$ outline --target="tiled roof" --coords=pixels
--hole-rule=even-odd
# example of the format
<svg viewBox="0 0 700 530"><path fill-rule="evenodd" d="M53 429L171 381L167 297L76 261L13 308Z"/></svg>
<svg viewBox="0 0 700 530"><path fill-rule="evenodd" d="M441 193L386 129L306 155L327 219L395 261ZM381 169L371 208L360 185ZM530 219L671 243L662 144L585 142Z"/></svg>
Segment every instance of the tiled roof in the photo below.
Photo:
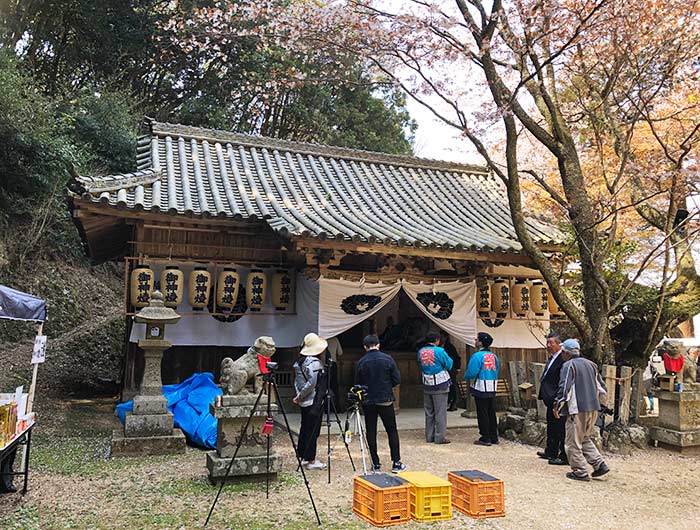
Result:
<svg viewBox="0 0 700 530"><path fill-rule="evenodd" d="M521 247L514 232L503 186L482 167L252 136L151 121L150 134L139 139L137 147L137 172L103 177L78 177L78 182L83 189L82 198L114 207L191 216L265 219L271 227L284 235L360 241L390 245L434 246L458 250L519 251ZM553 228L531 219L527 222L534 238L542 245L557 244L562 236Z"/></svg>

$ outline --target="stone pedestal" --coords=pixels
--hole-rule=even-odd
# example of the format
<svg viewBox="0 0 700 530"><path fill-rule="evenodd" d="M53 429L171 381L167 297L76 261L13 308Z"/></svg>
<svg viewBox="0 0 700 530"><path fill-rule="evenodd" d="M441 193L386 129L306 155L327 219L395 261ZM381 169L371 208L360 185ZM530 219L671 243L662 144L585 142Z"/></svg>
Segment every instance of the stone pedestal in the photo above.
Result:
<svg viewBox="0 0 700 530"><path fill-rule="evenodd" d="M138 456L172 454L184 454L186 447L186 439L181 430L174 428L174 417L167 409L167 401L162 394L162 386L160 372L160 364L163 351L172 345L167 341L158 339L141 339L138 345L144 350L145 362L144 378L139 395L134 398L133 411L126 414L124 428L115 430L112 437L112 456Z"/></svg>
<svg viewBox="0 0 700 530"><path fill-rule="evenodd" d="M700 454L700 384L686 384L682 392L657 391L656 395L659 401L659 411L658 424L650 429L651 438L657 441L661 446L675 450L685 454Z"/></svg>
<svg viewBox="0 0 700 530"><path fill-rule="evenodd" d="M209 479L213 484L220 483L224 476L247 421L252 411L257 395L248 394L244 395L222 396L220 405L215 403L209 406L211 413L218 421L216 450L208 452L206 463L209 474ZM263 394L242 441L240 448L227 478L227 482L241 482L265 480L267 473L266 453L267 449L267 436L260 433L267 417L267 397ZM270 460L269 475L271 479L275 479L280 468L281 461L274 449L274 438L270 436ZM273 403L271 407L271 414L277 413L277 405Z"/></svg>

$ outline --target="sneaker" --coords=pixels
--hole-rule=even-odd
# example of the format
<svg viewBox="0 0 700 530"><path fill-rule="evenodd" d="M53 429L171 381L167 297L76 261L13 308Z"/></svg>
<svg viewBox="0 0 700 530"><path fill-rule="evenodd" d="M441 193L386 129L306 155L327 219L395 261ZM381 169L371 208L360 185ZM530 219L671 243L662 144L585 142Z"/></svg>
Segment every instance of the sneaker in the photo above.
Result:
<svg viewBox="0 0 700 530"><path fill-rule="evenodd" d="M551 465L568 465L568 462L560 458L553 458L548 461L548 463Z"/></svg>
<svg viewBox="0 0 700 530"><path fill-rule="evenodd" d="M310 462L306 465L306 469L313 470L320 469L318 470L324 469L326 468L326 464L318 460L314 460L316 461Z"/></svg>
<svg viewBox="0 0 700 530"><path fill-rule="evenodd" d="M497 439L493 440L492 439L490 443L493 445L497 445L499 444L499 440Z"/></svg>
<svg viewBox="0 0 700 530"><path fill-rule="evenodd" d="M371 470L374 473L379 473L381 469L381 464L375 464L377 465L372 465Z"/></svg>
<svg viewBox="0 0 700 530"><path fill-rule="evenodd" d="M445 438L443 440L439 442L434 442L437 444L449 444L452 442L449 439Z"/></svg>
<svg viewBox="0 0 700 530"><path fill-rule="evenodd" d="M481 439L477 439L474 443L475 445L486 446L491 446L491 443L487 441Z"/></svg>
<svg viewBox="0 0 700 530"><path fill-rule="evenodd" d="M398 462L394 462L392 466L392 473L399 473L407 470L407 466L403 463L399 461Z"/></svg>
<svg viewBox="0 0 700 530"><path fill-rule="evenodd" d="M552 457L545 451L537 451L537 456L540 458L550 460Z"/></svg>
<svg viewBox="0 0 700 530"><path fill-rule="evenodd" d="M610 471L609 468L605 462L603 462L597 469L592 472L592 477L598 477L602 476L606 474Z"/></svg>
<svg viewBox="0 0 700 530"><path fill-rule="evenodd" d="M569 472L565 474L567 478L578 481L590 481L591 479L589 475L580 476L575 474L574 472Z"/></svg>

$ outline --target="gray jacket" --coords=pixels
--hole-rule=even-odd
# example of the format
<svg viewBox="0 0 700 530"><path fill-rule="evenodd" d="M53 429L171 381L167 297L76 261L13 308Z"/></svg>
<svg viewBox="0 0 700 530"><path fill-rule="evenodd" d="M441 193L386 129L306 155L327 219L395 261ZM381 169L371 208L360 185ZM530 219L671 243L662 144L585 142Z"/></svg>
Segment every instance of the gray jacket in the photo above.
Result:
<svg viewBox="0 0 700 530"><path fill-rule="evenodd" d="M555 408L559 408L562 415L571 415L584 412L598 411L600 407L600 397L607 395L607 390L595 364L589 360L581 357L574 357L562 365L560 381L555 401Z"/></svg>
<svg viewBox="0 0 700 530"><path fill-rule="evenodd" d="M293 365L295 372L295 379L294 383L296 392L299 397L299 406L303 407L307 407L313 404L317 382L319 372L324 368L318 358L313 356L307 356L301 362L297 361Z"/></svg>

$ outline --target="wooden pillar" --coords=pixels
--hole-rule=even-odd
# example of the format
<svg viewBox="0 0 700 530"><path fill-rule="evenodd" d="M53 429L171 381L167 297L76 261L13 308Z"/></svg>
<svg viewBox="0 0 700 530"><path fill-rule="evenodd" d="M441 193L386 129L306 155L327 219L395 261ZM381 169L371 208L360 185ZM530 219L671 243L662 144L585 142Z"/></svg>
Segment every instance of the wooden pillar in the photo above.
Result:
<svg viewBox="0 0 700 530"><path fill-rule="evenodd" d="M643 372L641 369L637 369L632 378L631 383L630 413L630 418L632 422L636 422L644 409L642 405L643 379Z"/></svg>
<svg viewBox="0 0 700 530"><path fill-rule="evenodd" d="M616 396L616 366L610 365L603 365L601 375L604 381L607 391L607 406L613 409L615 408Z"/></svg>
<svg viewBox="0 0 700 530"><path fill-rule="evenodd" d="M536 398L539 394L540 386L540 381L544 372L545 363L530 363L531 382L534 386L534 394ZM537 399L536 402L538 419L543 421L546 420L546 407L543 401Z"/></svg>
<svg viewBox="0 0 700 530"><path fill-rule="evenodd" d="M520 384L518 380L518 369L516 361L508 361L508 379L513 403L515 407L521 407L520 393L518 386Z"/></svg>
<svg viewBox="0 0 700 530"><path fill-rule="evenodd" d="M622 380L620 383L620 389L621 395L620 402L619 419L622 424L629 424L631 401L631 384L632 368L628 366L622 366L620 369L620 377Z"/></svg>

